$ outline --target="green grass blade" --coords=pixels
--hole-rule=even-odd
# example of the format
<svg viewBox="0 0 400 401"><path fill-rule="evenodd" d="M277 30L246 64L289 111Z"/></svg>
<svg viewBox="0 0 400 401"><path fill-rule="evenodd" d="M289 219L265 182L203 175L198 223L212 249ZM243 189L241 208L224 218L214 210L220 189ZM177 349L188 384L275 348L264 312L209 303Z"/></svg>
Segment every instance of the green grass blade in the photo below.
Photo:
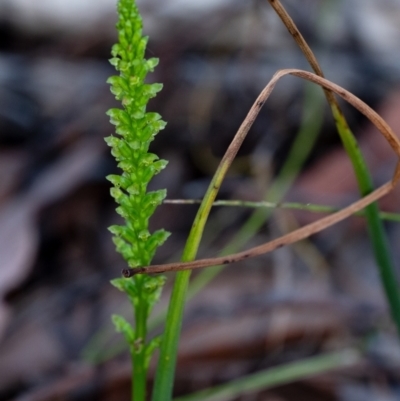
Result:
<svg viewBox="0 0 400 401"><path fill-rule="evenodd" d="M166 327L160 351L160 357L157 369L152 401L167 401L171 399L178 343L181 328L184 304L190 276L190 271L177 273L176 280L172 292L170 304L167 314ZM307 157L315 141L321 122L317 116L322 114L309 113L309 104L306 104L305 108L302 128L293 145L286 164L282 170L282 179L285 183L283 193L288 188ZM182 261L189 261L195 259L200 241L208 215L216 198L217 193L229 166L222 162L213 178L197 214L183 254ZM221 268L209 269L197 276L191 291L191 296L198 291L218 273ZM314 88L307 84L306 100L314 102L316 97L312 95ZM317 129L309 131L304 127L314 124ZM308 147L304 148L304 143L309 143ZM232 245L229 250L233 249Z"/></svg>
<svg viewBox="0 0 400 401"><path fill-rule="evenodd" d="M368 231L372 245L372 249L378 266L381 280L390 309L392 317L396 325L398 332L400 336L400 295L398 283L393 262L391 258L387 237L385 232L377 203L373 203L365 209ZM363 157L354 137L343 115L337 105L331 105L338 131L346 151L351 160L358 184L361 196L365 196L374 190L371 177Z"/></svg>
<svg viewBox="0 0 400 401"><path fill-rule="evenodd" d="M393 262L390 255L388 242L382 221L379 215L379 209L376 203L367 206L366 211L368 230L372 245L373 251L379 270L382 283L389 305L392 317L397 327L398 332L400 336L400 294ZM350 129L333 92L327 89L324 89L325 96L331 108L338 132L344 147L352 164L358 184L361 196L364 196L373 191L373 185L370 173L359 148L355 137ZM305 57L316 74L322 77L324 76L323 72L314 54L295 24L279 0L268 0L303 53Z"/></svg>
<svg viewBox="0 0 400 401"><path fill-rule="evenodd" d="M218 200L213 203L213 207L219 206L258 209L262 208L269 209L277 209L300 210L315 213L332 213L340 210L340 208L332 206L309 203L306 204L297 202L280 202L258 201L227 200L226 200ZM380 211L379 215L381 219L394 222L400 222L400 213L386 212ZM164 203L169 204L175 204L180 205L185 204L190 205L195 204L199 204L202 200L186 199L179 199L175 200L165 200ZM365 211L360 211L353 214L356 216L365 217Z"/></svg>
<svg viewBox="0 0 400 401"><path fill-rule="evenodd" d="M243 395L263 390L322 374L332 370L351 366L360 361L360 356L355 350L350 349L342 351L331 353L310 358L276 367L271 368L237 379L229 383L220 385L213 388L206 389L190 395L176 398L174 401L226 401L231 400Z"/></svg>
<svg viewBox="0 0 400 401"><path fill-rule="evenodd" d="M187 290L191 272L185 271L177 273L172 292L166 320L166 326L161 343L159 360L156 372L152 401L167 401L171 400L173 387L178 345L180 334L184 307ZM194 220L181 260L185 262L195 260L200 242L208 216L230 164L237 152L238 147L236 151L227 156L225 155L212 179ZM235 138L241 136L236 134Z"/></svg>
<svg viewBox="0 0 400 401"><path fill-rule="evenodd" d="M167 314L166 327L162 342L153 393L152 401L166 401L171 400L176 361L177 350L182 320L184 304L190 276L190 271L178 272L172 292L170 304ZM293 145L286 164L282 170L282 181L278 188L284 187L283 192L287 190L306 159L315 141L321 122L317 116L322 114L309 113L309 104L306 104L305 108L302 128ZM189 261L195 258L207 218L228 167L222 163L214 176L197 214L183 254L182 261ZM218 274L222 268L218 267L213 269L209 269L198 275L193 285L190 296L192 296ZM314 103L315 98L312 94L314 89L309 85L307 85L306 103L311 101ZM305 128L314 124L316 129L310 131ZM304 143L308 143L309 147L303 147ZM229 251L234 247L230 246Z"/></svg>
<svg viewBox="0 0 400 401"><path fill-rule="evenodd" d="M157 367L152 399L154 401L167 401L171 400L172 396L178 345L182 322L182 319L187 289L191 270L177 273L170 301L170 305L168 309L166 321L166 329L164 333L160 349L160 354Z"/></svg>

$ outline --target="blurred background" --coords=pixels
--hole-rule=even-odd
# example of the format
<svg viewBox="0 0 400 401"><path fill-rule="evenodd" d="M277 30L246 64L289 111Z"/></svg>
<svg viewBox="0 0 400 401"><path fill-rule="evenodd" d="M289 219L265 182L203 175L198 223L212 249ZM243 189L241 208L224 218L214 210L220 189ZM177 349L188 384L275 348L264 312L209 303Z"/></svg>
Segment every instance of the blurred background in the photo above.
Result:
<svg viewBox="0 0 400 401"><path fill-rule="evenodd" d="M119 221L105 176L118 171L103 138L114 131L104 112L116 104L105 81L114 72L108 61L111 46L116 40L116 0L0 0L0 400L121 400L129 398L130 363L121 335L115 334L110 319L111 313L132 314L126 298L108 283L125 265L114 249L107 227ZM186 394L266 368L329 351L362 346L364 356L356 365L311 379L243 396L239 400L343 400L400 400L400 347L381 287L363 218L354 217L308 240L264 256L224 268L195 274L185 317L177 372L176 395ZM152 144L152 151L170 162L167 168L152 181L151 188L167 188L169 199L201 199L218 162L259 92L279 68L310 68L266 0L145 0L139 2L149 40L148 57L160 57L160 64L149 80L164 83L164 90L150 103L149 110L159 112L168 124ZM223 185L219 198L278 202L282 200L340 207L358 198L358 192L352 170L338 138L321 90L288 76L280 82L255 123ZM284 0L284 4L318 58L326 75L375 108L399 134L400 130L400 4L398 0ZM311 212L282 209L252 209L240 207L216 207L211 214L199 256L216 256L260 244L322 216ZM378 134L356 111L343 106L378 186L390 179L397 158ZM161 205L152 220L153 229L164 227L173 234L158 252L154 262L178 261L197 205ZM396 268L400 267L400 225L394 221L385 223ZM173 279L171 275L152 322L155 333L162 331L160 323ZM381 201L384 211L399 212L399 190Z"/></svg>

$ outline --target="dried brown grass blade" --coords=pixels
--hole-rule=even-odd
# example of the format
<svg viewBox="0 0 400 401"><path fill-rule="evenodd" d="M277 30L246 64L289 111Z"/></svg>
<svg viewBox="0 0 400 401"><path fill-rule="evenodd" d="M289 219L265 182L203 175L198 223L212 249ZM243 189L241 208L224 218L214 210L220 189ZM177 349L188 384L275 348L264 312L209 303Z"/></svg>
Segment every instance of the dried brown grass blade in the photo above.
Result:
<svg viewBox="0 0 400 401"><path fill-rule="evenodd" d="M276 249L293 243L306 238L327 228L341 221L388 194L400 180L400 162L398 162L392 180L378 188L368 195L337 212L271 241L248 250L223 257L202 259L184 263L180 262L129 269L123 269L123 276L128 277L142 273L159 273L171 271L178 271L231 263L270 252ZM220 164L225 163L223 168L228 168L263 105L273 90L277 82L286 75L292 75L316 83L326 90L334 92L345 100L367 117L377 128L390 145L400 160L400 141L386 122L373 110L361 100L350 92L326 79L311 72L295 69L285 69L277 72L260 94L256 100L231 143Z"/></svg>

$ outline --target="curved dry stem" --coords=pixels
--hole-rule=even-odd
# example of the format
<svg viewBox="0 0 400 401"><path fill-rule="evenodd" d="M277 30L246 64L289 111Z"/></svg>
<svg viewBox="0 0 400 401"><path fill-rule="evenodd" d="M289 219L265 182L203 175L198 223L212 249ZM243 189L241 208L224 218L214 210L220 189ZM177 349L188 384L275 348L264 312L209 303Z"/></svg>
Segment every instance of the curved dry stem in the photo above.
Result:
<svg viewBox="0 0 400 401"><path fill-rule="evenodd" d="M122 272L125 277L130 277L136 274L147 273L159 273L171 271L189 270L211 266L231 263L270 252L283 246L302 240L331 226L341 221L388 194L394 187L400 178L400 161L396 167L392 180L349 206L335 213L278 238L248 250L223 257L202 259L189 262L182 262L127 269ZM285 69L277 72L260 94L253 105L227 150L220 164L220 168L227 170L232 162L261 108L273 90L277 82L286 75L292 75L315 83L337 94L366 116L377 128L388 142L400 160L400 141L386 122L373 110L361 100L350 92L326 79L310 72L296 69Z"/></svg>

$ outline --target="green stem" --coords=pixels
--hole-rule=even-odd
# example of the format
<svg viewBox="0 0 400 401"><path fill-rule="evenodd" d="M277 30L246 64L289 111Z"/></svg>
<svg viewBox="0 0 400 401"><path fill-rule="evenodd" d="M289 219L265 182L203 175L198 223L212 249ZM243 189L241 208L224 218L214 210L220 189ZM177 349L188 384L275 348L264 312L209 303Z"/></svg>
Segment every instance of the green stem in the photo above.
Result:
<svg viewBox="0 0 400 401"><path fill-rule="evenodd" d="M315 213L331 213L339 211L340 208L331 206L309 203L306 204L297 202L284 202L254 201L232 200L218 200L213 203L213 207L217 207L221 206L228 207L237 207L252 208L256 209L260 208L275 209L284 209L308 211ZM163 202L167 204L185 205L200 204L202 200L192 199L180 199L168 200L168 199ZM385 212L381 211L379 215L382 220L397 222L400 222L400 213ZM365 217L365 211L360 211L353 214L356 216Z"/></svg>
<svg viewBox="0 0 400 401"><path fill-rule="evenodd" d="M368 230L375 258L379 269L381 280L389 305L392 317L396 325L399 336L400 334L400 294L394 266L391 257L387 238L379 212L378 203L374 203L365 208L365 213L367 221ZM358 184L361 196L364 196L373 191L373 187L372 180L360 150L354 137L342 113L336 104L331 104L332 112L335 119L338 131L346 151L351 160Z"/></svg>
<svg viewBox="0 0 400 401"><path fill-rule="evenodd" d="M146 374L147 372L145 360L145 348L147 332L147 320L148 316L147 305L147 301L141 297L140 298L137 305L135 305L135 337L131 352L133 365L132 380L132 401L146 401ZM139 292L141 292L143 277L136 278Z"/></svg>
<svg viewBox="0 0 400 401"><path fill-rule="evenodd" d="M177 273L176 280L173 288L166 321L166 326L160 350L160 358L157 368L152 401L169 401L172 396L173 382L175 370L178 344L182 320L185 299L187 291L190 275L190 271L186 271ZM248 116L239 129L213 177L193 223L182 257L182 261L191 261L195 259L208 216L220 187L228 169L248 131L251 125L258 113L259 106L249 112ZM293 145L297 152L300 145L300 138L296 137L296 145ZM310 114L306 111L305 118L309 118ZM294 178L291 176L288 179L289 183ZM313 142L311 139L305 142L307 143ZM302 136L309 135L306 131Z"/></svg>
<svg viewBox="0 0 400 401"><path fill-rule="evenodd" d="M152 399L154 401L169 401L172 397L173 384L175 372L178 345L180 334L185 300L191 271L185 271L177 273L167 314L165 331L163 335L160 351L159 362L157 368ZM188 239L185 246L181 260L185 262L194 260L196 256L204 228L206 222L213 203L227 171L229 167L229 163L225 163L223 158L210 184L193 223Z"/></svg>
<svg viewBox="0 0 400 401"><path fill-rule="evenodd" d="M400 294L394 267L389 250L388 241L384 230L382 221L379 216L379 209L376 203L369 205L366 209L366 213L369 236L371 241L374 255L379 269L381 279L390 308L392 316L400 337ZM327 89L324 89L325 96L331 108L338 132L344 147L351 161L358 184L361 195L364 196L373 191L372 179L356 140L350 129L333 92ZM292 19L282 5L279 0L268 0L271 5L277 13L316 74L322 77L324 76L323 72L311 49L303 37Z"/></svg>
<svg viewBox="0 0 400 401"><path fill-rule="evenodd" d="M185 271L177 273L171 297L166 320L166 329L163 335L162 341L160 349L160 354L157 367L152 399L154 401L167 401L171 400L172 396L174 378L179 338L182 322L183 311L185 303L185 298L191 271Z"/></svg>
<svg viewBox="0 0 400 401"><path fill-rule="evenodd" d="M397 327L398 333L400 336L400 297L398 281L390 255L389 247L386 235L379 213L378 205L375 203L368 208L366 210L369 234L373 245L374 254L378 264L382 283L387 297L391 312L391 314Z"/></svg>
<svg viewBox="0 0 400 401"><path fill-rule="evenodd" d="M239 128L220 163L217 170L212 179L192 226L182 257L182 261L192 261L196 256L206 221L222 182L228 170L254 121L273 88L272 86L266 86L257 98L243 122ZM179 339L180 330L183 311L183 305L178 305L174 302L183 302L186 294L190 273L178 273L176 282L173 289L172 296L167 315L166 330L164 334L160 352L161 364L158 365L153 396L153 401L168 400L171 398L174 373L176 361L176 357L177 343Z"/></svg>

